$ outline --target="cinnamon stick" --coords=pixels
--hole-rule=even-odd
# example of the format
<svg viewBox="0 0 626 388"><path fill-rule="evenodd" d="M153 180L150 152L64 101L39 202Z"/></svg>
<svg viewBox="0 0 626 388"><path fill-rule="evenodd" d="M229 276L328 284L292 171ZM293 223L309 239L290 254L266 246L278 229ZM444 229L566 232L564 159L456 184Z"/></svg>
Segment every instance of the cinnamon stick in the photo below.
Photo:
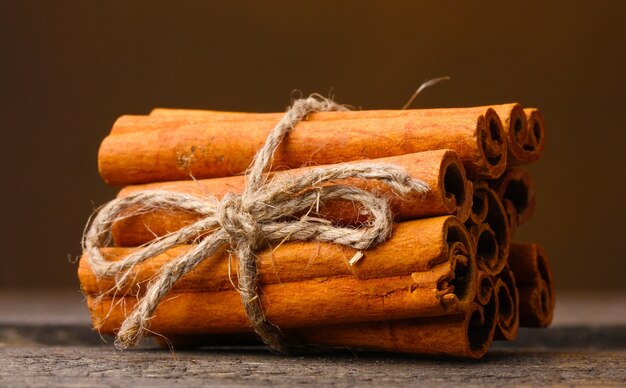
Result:
<svg viewBox="0 0 626 388"><path fill-rule="evenodd" d="M471 238L463 225L454 216L443 216L395 224L392 239L363 253L364 257L355 265L349 265L349 261L357 253L354 249L335 244L306 242L290 242L258 254L257 259L261 284L276 284L318 278L350 276L360 279L369 279L412 274L419 272L432 272L435 265L460 259L463 264L457 280L474 277L475 258ZM78 272L83 291L88 294L101 294L109 292L136 293L155 275L161 266L186 252L192 246L179 246L136 266L131 278L132 282L114 290L116 279L109 277L96 278L89 265L86 254L80 259ZM236 281L237 261L229 259L226 252L205 260L181 279L173 289L185 291L204 291L229 290ZM103 255L110 261L119 260L136 249L111 247L103 249ZM469 288L466 293L470 296L476 292ZM473 281L468 281L467 287L473 287ZM469 303L464 296L465 304Z"/></svg>
<svg viewBox="0 0 626 388"><path fill-rule="evenodd" d="M498 241L494 232L487 223L482 223L482 224L468 228L476 249L477 267L482 271L492 274L497 272L499 268L503 266L504 261L502 257L499 253L498 245Z"/></svg>
<svg viewBox="0 0 626 388"><path fill-rule="evenodd" d="M390 201L393 213L398 221L443 215L456 215L462 222L469 218L473 185L467 180L462 164L454 152L447 150L437 150L372 160L369 162L393 164L404 168L413 178L422 180L432 188L426 195L412 194L402 197L394 194L387 185L375 181L355 180L336 182L340 184L346 184L374 192ZM139 246L157 237L179 229L199 219L198 215L184 211L160 210L154 210L124 218L113 225L112 232L113 240L116 246ZM129 186L121 190L117 197L124 197L143 190L159 189L185 193L197 196L213 195L219 199L229 192L242 193L245 183L245 176L237 176L193 181L178 181ZM358 224L367 221L367 214L347 200L336 200L325 204L318 211L314 208L311 215L331 220L340 224ZM302 168L273 174L273 179L289 179L311 170L311 168Z"/></svg>
<svg viewBox="0 0 626 388"><path fill-rule="evenodd" d="M528 136L523 146L525 153L523 158L511 158L511 164L514 165L526 164L538 160L542 155L544 151L546 135L545 134L545 125L543 116L539 110L535 108L523 109L526 115L528 124Z"/></svg>
<svg viewBox="0 0 626 388"><path fill-rule="evenodd" d="M483 271L479 270L477 283L478 285L476 297L476 302L483 306L487 304L491 299L494 292L494 285L493 278L487 273Z"/></svg>
<svg viewBox="0 0 626 388"><path fill-rule="evenodd" d="M505 104L492 106L492 108L497 112L501 119L508 146L508 165L509 167L532 163L540 158L543 153L545 142L545 131L543 118L539 110L535 108L524 109L518 104Z"/></svg>
<svg viewBox="0 0 626 388"><path fill-rule="evenodd" d="M405 276L360 280L346 277L342 278L316 279L263 286L264 309L267 319L282 328L352 322L385 320L392 316L398 319L420 316L435 316L459 311L457 305L448 303L447 294L438 293L437 277L445 276L454 271L449 268L442 270L427 280ZM159 306L150 324L150 330L163 335L169 335L242 332L251 330L238 292L234 289L227 291L172 292ZM100 332L110 334L116 332L127 315L136 305L138 297L130 295L119 297L96 297L88 295L87 302L91 312L93 324Z"/></svg>
<svg viewBox="0 0 626 388"><path fill-rule="evenodd" d="M323 243L285 243L272 252L262 253L259 258L260 279L263 286L264 305L268 319L281 327L289 327L448 314L466 310L476 294L475 259L471 251L471 242L462 224L452 216L418 220L396 225L392 239L376 248L366 251L364 257L353 267L346 263L357 252L353 249ZM238 293L232 286L226 258L222 256L208 259L178 281L169 297L158 307L151 329L160 333L175 334L198 334L247 331L249 327ZM136 302L136 295L146 290L144 286L163 263L174 259L183 247L159 256L138 266L130 283L115 289L115 278L98 279L91 270L85 256L80 260L79 275L83 289L87 295L95 327L105 333L112 333L118 328L126 313ZM112 261L131 250L122 248L108 248L106 254Z"/></svg>
<svg viewBox="0 0 626 388"><path fill-rule="evenodd" d="M297 330L293 333L307 343L318 344L337 347L346 347L356 349L367 349L426 355L432 355L474 358L481 358L487 351L493 338L497 312L497 305L494 298L483 307L475 303L464 313L455 315L407 320L336 325L321 327L315 327Z"/></svg>
<svg viewBox="0 0 626 388"><path fill-rule="evenodd" d="M520 324L525 327L548 327L552 321L555 304L555 289L553 273L547 256L543 248L539 244L523 243L512 243L509 259L509 265L515 273L519 289L520 301Z"/></svg>
<svg viewBox="0 0 626 388"><path fill-rule="evenodd" d="M329 346L394 351L426 355L438 355L479 358L487 351L492 340L497 322L497 303L495 298L492 277L482 271L478 271L478 291L475 302L466 313L453 316L424 318L410 320L347 324L305 328L292 330L287 333L305 343L322 344ZM205 346L230 345L241 343L255 344L253 337L229 334L225 335L168 336L167 341L161 340L161 346L168 346L173 343L176 348L192 348Z"/></svg>
<svg viewBox="0 0 626 388"><path fill-rule="evenodd" d="M508 154L508 166L528 163L533 160L524 146L528 140L529 134L528 121L524 109L518 104L506 104L491 106L497 112L501 119L505 136L507 140Z"/></svg>
<svg viewBox="0 0 626 388"><path fill-rule="evenodd" d="M489 184L496 192L505 207L509 220L509 227L513 230L527 221L531 218L534 212L536 202L536 198L534 184L529 172L520 168L513 168L506 171L499 179L489 182Z"/></svg>
<svg viewBox="0 0 626 388"><path fill-rule="evenodd" d="M473 108L388 111L322 112L310 115L308 120L300 122L279 148L273 159L273 169L298 168L306 164L326 164L399 155L437 149L448 148L456 151L471 176L496 178L504 171L507 155L500 119L493 109L483 109L479 115ZM176 127L167 116L134 116L118 120L111 133L101 144L99 155L99 167L101 175L108 184L119 185L187 179L191 176L198 178L212 178L240 174L248 167L256 151L260 148L276 121L266 119L246 121L218 120L195 118L186 124ZM121 130L116 128L129 120L137 120L136 126L147 130Z"/></svg>
<svg viewBox="0 0 626 388"><path fill-rule="evenodd" d="M471 209L470 214L466 223L469 226L474 225L478 225L484 223L486 219L488 208L488 201L487 194L485 190L473 190L472 201L472 205Z"/></svg>
<svg viewBox="0 0 626 388"><path fill-rule="evenodd" d="M494 293L498 306L498 320L494 339L512 341L517 337L520 324L519 305L519 295L514 275L507 265L495 280Z"/></svg>
<svg viewBox="0 0 626 388"><path fill-rule="evenodd" d="M305 344L310 344L344 348L398 352L420 355L430 355L479 359L486 353L492 342L497 319L497 306L494 298L490 298L486 305L472 304L466 313L449 316L418 318L407 320L343 324L339 325L317 326L286 330L287 335ZM254 345L260 343L249 333L228 333L230 334L178 335L170 335L156 338L162 347L168 347L173 344L176 349L226 345Z"/></svg>
<svg viewBox="0 0 626 388"><path fill-rule="evenodd" d="M466 224L472 236L475 246L477 247L479 267L484 271L493 276L497 274L503 269L506 264L509 253L511 236L511 231L509 224L508 216L497 194L491 189L490 189L485 181L476 181L474 184L474 200L478 199L480 206L480 214L474 204L472 213ZM475 226L473 220L479 220L484 218L484 222Z"/></svg>

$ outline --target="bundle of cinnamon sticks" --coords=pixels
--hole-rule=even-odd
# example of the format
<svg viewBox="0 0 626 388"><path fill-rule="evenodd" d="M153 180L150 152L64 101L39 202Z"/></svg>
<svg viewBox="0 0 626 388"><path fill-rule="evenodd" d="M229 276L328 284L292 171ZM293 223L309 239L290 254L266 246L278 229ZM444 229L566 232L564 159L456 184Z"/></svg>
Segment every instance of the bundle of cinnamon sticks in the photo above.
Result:
<svg viewBox="0 0 626 388"><path fill-rule="evenodd" d="M511 242L515 230L532 216L536 196L530 175L522 166L540 159L545 145L544 121L538 109L523 109L518 103L470 108L313 112L293 128L274 154L268 179L291 180L321 165L373 161L401 166L413 178L424 181L430 188L427 194L398 196L387 186L376 181L352 179L340 182L374 193L390 203L395 223L390 239L364 252L331 243L309 242L287 242L258 253L257 263L261 286L260 293L265 317L290 338L309 344L434 355L479 358L486 353L493 339L514 340L520 326L545 327L551 323L555 297L554 281L548 258L539 244ZM109 184L122 187L118 199L147 190L166 190L200 197L210 195L218 199L245 190L247 167L282 114L225 112L155 108L148 116L121 116L102 143L98 158L101 177ZM229 343L253 332L236 288L237 262L226 249L206 258L173 286L150 320L150 331L177 344L196 345ZM96 276L85 252L77 271L95 329L104 334L115 334L161 267L193 248L204 236L197 236L132 268L132 276ZM111 226L112 245L101 250L107 260L118 261L142 246L197 221L202 216L186 210L147 208L122 217ZM371 215L350 201L338 197L303 214L350 228L369 223Z"/></svg>

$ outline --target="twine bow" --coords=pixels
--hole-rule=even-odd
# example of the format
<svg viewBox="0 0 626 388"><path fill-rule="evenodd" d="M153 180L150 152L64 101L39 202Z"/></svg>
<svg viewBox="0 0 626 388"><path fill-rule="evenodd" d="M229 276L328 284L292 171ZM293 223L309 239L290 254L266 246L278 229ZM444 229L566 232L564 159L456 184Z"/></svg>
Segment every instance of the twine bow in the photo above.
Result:
<svg viewBox="0 0 626 388"><path fill-rule="evenodd" d="M230 193L220 200L210 196L200 197L160 190L145 191L111 201L102 207L87 225L83 240L83 247L94 273L99 277L116 276L118 288L128 279L136 265L175 246L196 241L189 250L164 265L148 285L145 294L122 324L116 337L116 346L121 349L134 345L143 337L159 303L182 277L201 262L224 249L229 249L238 258L238 287L245 310L252 326L264 342L277 351L287 352L288 345L279 329L265 318L260 297L257 293L258 285L257 266L255 252L268 246L289 241L315 241L339 244L363 251L388 239L392 230L392 214L388 202L372 193L358 188L331 182L351 178L382 181L400 196L410 192L426 193L429 189L425 183L411 178L403 169L393 165L376 163L345 164L314 169L302 175L288 179L268 179L266 173L274 152L288 132L311 112L345 110L346 107L317 95L295 101L269 135L264 145L256 155L247 175L247 186L240 196ZM118 261L109 261L102 256L101 248L108 245L111 239L111 225L117 220L152 209L169 209L193 212L201 216L199 220L174 232L158 238ZM360 206L369 216L368 223L355 227L334 226L331 221L305 215L332 199L350 200Z"/></svg>

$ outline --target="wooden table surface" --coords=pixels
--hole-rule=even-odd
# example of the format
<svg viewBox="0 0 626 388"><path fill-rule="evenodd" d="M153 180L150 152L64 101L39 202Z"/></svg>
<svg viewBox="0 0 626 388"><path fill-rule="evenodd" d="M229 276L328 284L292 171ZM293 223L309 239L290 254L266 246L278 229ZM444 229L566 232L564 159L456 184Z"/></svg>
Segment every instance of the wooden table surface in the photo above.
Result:
<svg viewBox="0 0 626 388"><path fill-rule="evenodd" d="M626 293L570 294L558 295L555 322L550 329L522 329L519 338L511 343L495 342L486 357L479 361L422 358L384 353L339 351L302 357L284 357L275 355L260 347L204 349L200 351L167 351L150 344L122 352L115 350L109 338L107 343L89 328L89 319L80 294L45 292L24 294L0 291L0 386L126 386L170 386L175 383L187 386L214 385L227 386L260 385L287 386L299 385L360 386L394 386L507 385L626 386Z"/></svg>

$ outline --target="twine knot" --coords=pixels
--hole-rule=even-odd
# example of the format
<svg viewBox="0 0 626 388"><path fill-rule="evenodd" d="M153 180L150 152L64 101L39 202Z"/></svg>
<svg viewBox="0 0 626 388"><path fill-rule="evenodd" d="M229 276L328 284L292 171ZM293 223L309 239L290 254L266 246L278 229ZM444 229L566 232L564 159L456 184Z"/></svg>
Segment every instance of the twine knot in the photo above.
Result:
<svg viewBox="0 0 626 388"><path fill-rule="evenodd" d="M295 101L269 135L263 147L258 151L248 171L246 188L241 195L230 193L220 200L210 196L200 197L161 190L147 190L122 198L112 200L96 212L88 224L83 239L83 246L92 269L98 277L115 276L118 290L130 279L136 265L181 244L191 244L189 250L165 264L149 283L143 296L121 326L116 337L116 346L121 349L136 344L144 335L159 303L172 289L179 279L204 260L227 249L238 259L238 290L251 326L264 342L279 352L288 352L289 344L278 328L265 318L261 298L258 294L258 271L255 252L265 247L289 241L315 241L339 244L362 250L383 242L391 236L393 217L388 201L360 188L335 183L336 181L353 178L385 182L398 196L413 192L425 194L429 188L423 181L413 179L401 168L389 164L373 163L343 164L317 168L298 176L271 180L265 175L275 150L289 131L311 112L347 109L317 94ZM135 250L121 260L108 262L100 250L111 242L111 225L120 219L156 209L186 211L198 214L201 218L194 223L161 237ZM339 199L352 201L370 216L366 223L352 227L336 226L331 221L316 217L318 208L323 207L325 202Z"/></svg>
<svg viewBox="0 0 626 388"><path fill-rule="evenodd" d="M261 228L257 218L251 213L254 211L249 204L244 204L243 197L229 192L219 203L216 212L219 224L230 236L233 243L248 240L261 234ZM257 241L254 241L253 246L257 246Z"/></svg>

